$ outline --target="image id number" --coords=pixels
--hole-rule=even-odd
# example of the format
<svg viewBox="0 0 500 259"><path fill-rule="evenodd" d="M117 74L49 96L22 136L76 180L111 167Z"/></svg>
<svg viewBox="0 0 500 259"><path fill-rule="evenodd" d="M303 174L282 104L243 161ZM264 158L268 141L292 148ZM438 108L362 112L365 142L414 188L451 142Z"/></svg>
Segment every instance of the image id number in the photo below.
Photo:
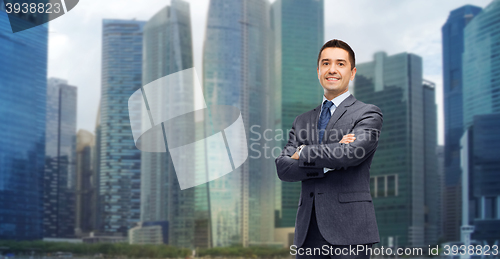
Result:
<svg viewBox="0 0 500 259"><path fill-rule="evenodd" d="M7 3L6 6L6 12L9 13L57 13L61 12L61 4L59 3L52 4L50 3L43 4L45 3L38 3L40 4L33 3L27 4L29 3L23 3L21 4L17 3L11 4L13 3Z"/></svg>
<svg viewBox="0 0 500 259"><path fill-rule="evenodd" d="M466 254L471 255L498 255L498 246L494 245L490 247L489 245L482 246L480 245L475 245L477 246L471 245L467 246L463 245L457 246L459 245L445 245L444 248L444 254L447 255L459 255L457 254L464 255Z"/></svg>

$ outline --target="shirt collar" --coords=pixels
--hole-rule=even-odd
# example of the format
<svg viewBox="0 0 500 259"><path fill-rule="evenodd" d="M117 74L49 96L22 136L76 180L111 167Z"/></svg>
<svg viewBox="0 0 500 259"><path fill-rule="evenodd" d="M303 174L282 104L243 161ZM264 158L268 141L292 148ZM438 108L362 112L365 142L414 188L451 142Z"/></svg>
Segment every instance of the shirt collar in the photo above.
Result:
<svg viewBox="0 0 500 259"><path fill-rule="evenodd" d="M338 107L350 94L349 90L344 93L336 97L329 101L332 101L334 103L335 107ZM323 99L322 104L326 101L324 100L329 100L323 95Z"/></svg>

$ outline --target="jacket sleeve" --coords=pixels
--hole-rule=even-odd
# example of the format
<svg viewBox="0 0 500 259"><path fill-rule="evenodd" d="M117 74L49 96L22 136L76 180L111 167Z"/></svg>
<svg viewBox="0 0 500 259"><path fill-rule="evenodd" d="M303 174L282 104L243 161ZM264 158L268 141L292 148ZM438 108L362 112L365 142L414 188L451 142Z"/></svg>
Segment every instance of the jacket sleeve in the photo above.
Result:
<svg viewBox="0 0 500 259"><path fill-rule="evenodd" d="M298 162L300 168L331 168L337 170L359 165L368 158L370 154L374 153L377 147L383 121L383 116L381 111L376 105L369 105L355 124L353 129L356 139L350 144L337 143L321 144L308 145L303 148Z"/></svg>
<svg viewBox="0 0 500 259"><path fill-rule="evenodd" d="M320 178L324 177L324 173L322 168L305 168L299 167L299 160L292 159L291 156L295 153L296 149L301 143L298 142L295 133L295 129L297 117L294 122L291 130L289 134L289 138L288 142L283 149L281 153L275 160L277 171L278 176L282 181L291 182L301 181L314 178Z"/></svg>

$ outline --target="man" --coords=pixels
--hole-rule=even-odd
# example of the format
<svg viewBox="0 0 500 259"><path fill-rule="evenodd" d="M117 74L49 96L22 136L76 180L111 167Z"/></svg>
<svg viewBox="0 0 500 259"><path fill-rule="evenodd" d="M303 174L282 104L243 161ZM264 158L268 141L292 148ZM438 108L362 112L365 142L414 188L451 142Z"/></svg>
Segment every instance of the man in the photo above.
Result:
<svg viewBox="0 0 500 259"><path fill-rule="evenodd" d="M289 135L289 140L279 157L275 159L278 176L282 181L302 181L302 185L296 221L294 243L298 258L332 258L336 257L349 258L369 258L369 253L341 255L319 253L319 248L327 244L329 251L348 251L341 249L362 245L366 248L380 241L370 189L370 178L369 169L377 146L383 119L381 110L373 105L363 103L352 96L348 89L349 82L354 79L356 72L354 52L347 43L339 40L331 40L324 44L318 56L317 70L318 78L324 90L323 103L316 108L298 116L295 120ZM311 250L316 252L311 257Z"/></svg>

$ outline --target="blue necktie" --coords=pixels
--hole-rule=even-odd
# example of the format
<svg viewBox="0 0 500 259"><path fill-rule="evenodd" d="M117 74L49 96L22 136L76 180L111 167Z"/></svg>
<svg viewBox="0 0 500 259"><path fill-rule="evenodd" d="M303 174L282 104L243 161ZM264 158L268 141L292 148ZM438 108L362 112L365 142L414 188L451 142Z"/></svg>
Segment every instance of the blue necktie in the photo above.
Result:
<svg viewBox="0 0 500 259"><path fill-rule="evenodd" d="M319 138L319 143L322 143L323 138L326 127L331 117L331 114L330 107L334 106L333 102L331 101L325 101L323 105L322 111L318 122Z"/></svg>

